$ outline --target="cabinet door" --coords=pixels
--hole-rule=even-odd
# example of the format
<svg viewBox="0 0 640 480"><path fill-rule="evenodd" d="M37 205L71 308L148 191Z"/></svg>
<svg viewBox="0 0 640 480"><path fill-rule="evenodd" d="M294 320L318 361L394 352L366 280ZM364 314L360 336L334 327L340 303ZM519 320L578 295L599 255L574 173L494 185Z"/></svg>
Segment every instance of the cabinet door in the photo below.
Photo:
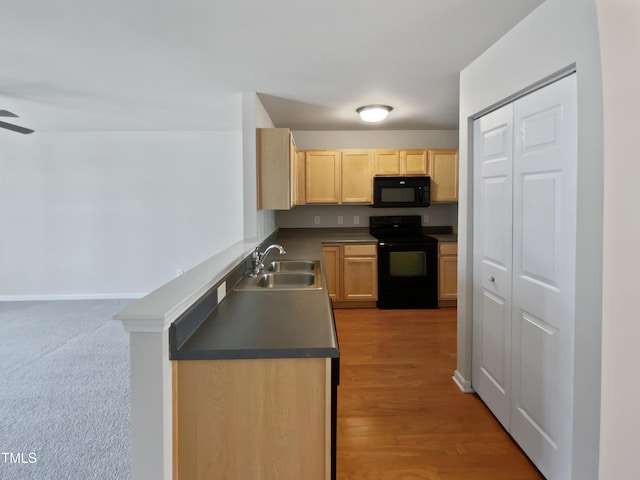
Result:
<svg viewBox="0 0 640 480"><path fill-rule="evenodd" d="M295 189L296 193L296 205L304 205L306 202L306 159L304 151L297 151L296 154L297 157L296 161L297 165L296 172L296 181L295 179L296 187Z"/></svg>
<svg viewBox="0 0 640 480"><path fill-rule="evenodd" d="M416 150L401 150L401 165L403 174L412 175L424 175L428 174L427 163L427 150L423 149Z"/></svg>
<svg viewBox="0 0 640 480"><path fill-rule="evenodd" d="M446 301L457 300L457 243L445 243L439 245L439 280L438 284L439 294L439 300Z"/></svg>
<svg viewBox="0 0 640 480"><path fill-rule="evenodd" d="M342 203L372 203L373 199L372 172L373 159L372 152L367 150L346 150L341 152L341 199Z"/></svg>
<svg viewBox="0 0 640 480"><path fill-rule="evenodd" d="M327 283L327 288L329 296L332 300L336 300L340 299L340 281L341 247L338 245L323 245L323 252L325 271L325 276Z"/></svg>
<svg viewBox="0 0 640 480"><path fill-rule="evenodd" d="M288 128L258 128L256 132L257 202L258 209L270 209L275 210L291 208L293 195L293 182L292 161L295 148L291 132Z"/></svg>
<svg viewBox="0 0 640 480"><path fill-rule="evenodd" d="M401 173L400 162L400 152L397 150L374 150L374 165L375 175L398 175Z"/></svg>
<svg viewBox="0 0 640 480"><path fill-rule="evenodd" d="M297 205L298 195L298 151L293 138L293 135L290 135L290 147L289 151L290 171L290 204L293 206Z"/></svg>
<svg viewBox="0 0 640 480"><path fill-rule="evenodd" d="M429 163L431 180L431 201L454 202L458 201L458 150L431 150Z"/></svg>
<svg viewBox="0 0 640 480"><path fill-rule="evenodd" d="M377 259L376 246L372 244L355 245L344 245L343 272L343 299L346 301L373 301L377 300Z"/></svg>
<svg viewBox="0 0 640 480"><path fill-rule="evenodd" d="M340 152L334 151L307 151L305 156L306 160L306 203L339 203L340 199Z"/></svg>
<svg viewBox="0 0 640 480"><path fill-rule="evenodd" d="M173 430L174 479L187 480L223 479L228 480L263 479L296 480L329 480L332 461L332 400L335 388L332 384L332 358L282 358L278 359L249 359L230 361L216 361L204 360L172 362L173 376Z"/></svg>

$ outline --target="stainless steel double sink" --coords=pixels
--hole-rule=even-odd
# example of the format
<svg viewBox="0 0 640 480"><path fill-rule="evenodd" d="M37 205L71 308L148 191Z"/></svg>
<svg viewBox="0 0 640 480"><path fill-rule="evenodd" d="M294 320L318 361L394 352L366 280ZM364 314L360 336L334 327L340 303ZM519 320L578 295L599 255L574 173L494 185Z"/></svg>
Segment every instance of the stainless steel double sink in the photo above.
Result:
<svg viewBox="0 0 640 480"><path fill-rule="evenodd" d="M302 260L280 260L269 263L257 276L253 277L247 275L236 285L235 290L302 290L319 289L322 287L320 267L320 261Z"/></svg>

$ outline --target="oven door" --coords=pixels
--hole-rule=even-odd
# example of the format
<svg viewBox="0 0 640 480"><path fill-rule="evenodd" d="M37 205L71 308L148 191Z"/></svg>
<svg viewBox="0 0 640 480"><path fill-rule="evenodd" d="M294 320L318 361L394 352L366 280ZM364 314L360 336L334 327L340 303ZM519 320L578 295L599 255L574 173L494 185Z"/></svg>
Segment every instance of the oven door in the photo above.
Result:
<svg viewBox="0 0 640 480"><path fill-rule="evenodd" d="M377 306L382 309L393 308L437 308L437 281L438 277L437 268L437 243L427 243L419 242L411 243L387 242L381 241L378 246L378 299Z"/></svg>

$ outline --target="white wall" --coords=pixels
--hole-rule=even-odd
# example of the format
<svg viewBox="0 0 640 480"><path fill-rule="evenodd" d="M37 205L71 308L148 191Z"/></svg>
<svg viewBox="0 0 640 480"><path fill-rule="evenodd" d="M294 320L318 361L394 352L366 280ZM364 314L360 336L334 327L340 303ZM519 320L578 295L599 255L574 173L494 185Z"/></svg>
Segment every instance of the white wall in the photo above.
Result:
<svg viewBox="0 0 640 480"><path fill-rule="evenodd" d="M343 149L370 148L374 149L431 148L458 148L458 130L365 130L343 131L296 131L292 134L296 145L300 149Z"/></svg>
<svg viewBox="0 0 640 480"><path fill-rule="evenodd" d="M543 79L574 64L577 68L578 96L578 152L579 158L578 191L577 296L576 316L574 413L576 420L574 427L574 469L572 478L584 480L597 478L600 400L600 363L602 264L603 155L601 75L595 0L546 0L543 4L465 69L460 74L460 182L459 235L458 362L456 377L467 381L471 380L472 292L472 233L473 211L472 198L471 117L538 83Z"/></svg>
<svg viewBox="0 0 640 480"><path fill-rule="evenodd" d="M276 222L278 227L285 228L302 227L306 228L347 227L368 227L368 218L372 215L396 215L400 214L417 215L428 215L428 221L423 225L438 226L457 226L457 204L433 204L427 209L372 209L368 206L348 205L310 205L298 206L288 211L276 211ZM458 148L458 130L419 131L359 130L357 131L293 131L295 145L300 149L345 149L370 148L374 149L431 148ZM336 218L343 215L343 224L339 225ZM317 225L314 220L315 216L320 216L321 223ZM356 215L359 223L353 223Z"/></svg>
<svg viewBox="0 0 640 480"><path fill-rule="evenodd" d="M604 234L602 360L602 395L600 457L600 479L623 479L637 476L640 469L638 453L640 386L636 379L640 356L638 345L640 326L637 301L640 266L640 223L637 218L640 207L640 190L637 183L640 178L640 163L637 155L638 115L640 111L640 63L638 59L638 47L640 43L640 4L635 0L597 0L603 76L604 118Z"/></svg>
<svg viewBox="0 0 640 480"><path fill-rule="evenodd" d="M244 239L255 238L258 242L263 240L275 230L275 212L271 210L257 210L256 151L256 128L273 128L274 124L255 92L243 93L243 147L244 169Z"/></svg>
<svg viewBox="0 0 640 480"><path fill-rule="evenodd" d="M137 296L151 291L175 277L177 268L187 270L242 239L242 144L240 95L235 95L234 111L227 112L229 130L212 132L37 132L27 137L4 131L0 136L0 299L110 297Z"/></svg>

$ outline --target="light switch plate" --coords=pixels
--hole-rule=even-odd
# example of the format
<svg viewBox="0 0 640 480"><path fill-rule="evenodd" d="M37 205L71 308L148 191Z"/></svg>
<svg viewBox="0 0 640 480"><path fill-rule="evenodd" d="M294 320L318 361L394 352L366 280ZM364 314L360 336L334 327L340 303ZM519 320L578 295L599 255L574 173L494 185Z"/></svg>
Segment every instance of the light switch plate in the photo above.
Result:
<svg viewBox="0 0 640 480"><path fill-rule="evenodd" d="M353 224L355 225L359 225L359 215L358 217L357 215L353 217Z"/></svg>
<svg viewBox="0 0 640 480"><path fill-rule="evenodd" d="M314 224L319 225L320 223L320 216L318 215L317 214L314 218Z"/></svg>

